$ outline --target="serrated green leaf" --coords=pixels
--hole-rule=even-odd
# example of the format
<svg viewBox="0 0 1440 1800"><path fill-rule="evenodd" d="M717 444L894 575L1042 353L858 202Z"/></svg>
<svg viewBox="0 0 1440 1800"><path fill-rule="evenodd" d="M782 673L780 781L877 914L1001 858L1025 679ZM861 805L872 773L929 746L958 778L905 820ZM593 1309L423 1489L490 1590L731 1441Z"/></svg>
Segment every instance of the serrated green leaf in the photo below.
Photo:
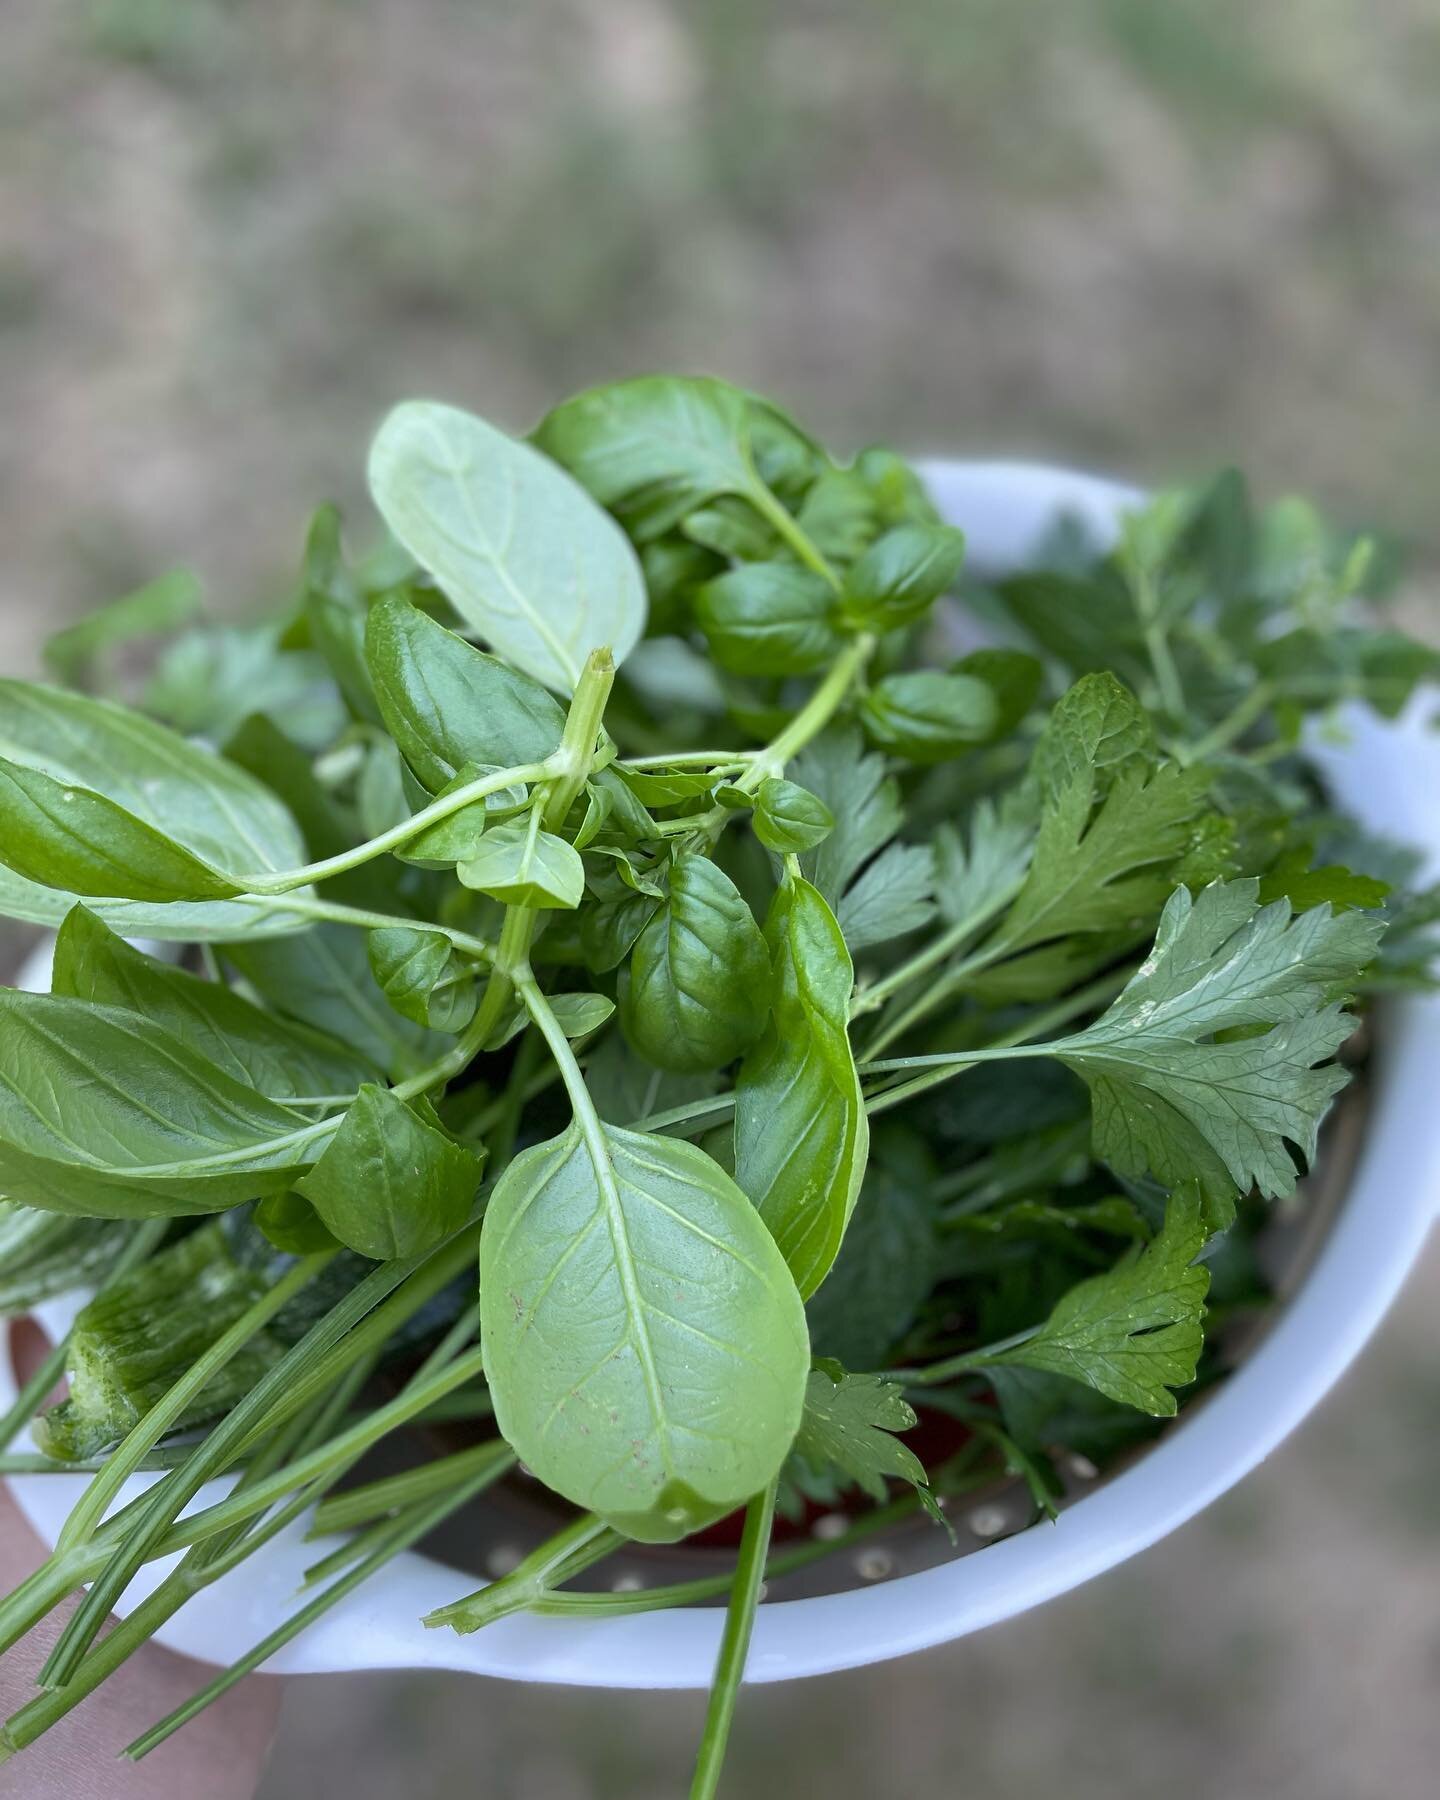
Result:
<svg viewBox="0 0 1440 1800"><path fill-rule="evenodd" d="M1172 1417L1178 1408L1172 1389L1190 1384L1203 1343L1204 1300L1209 1286L1209 1271L1195 1261L1207 1238L1197 1193L1182 1190L1173 1195L1161 1235L1106 1274L1081 1282L1063 1297L1037 1332L1020 1344L976 1360L976 1367L1017 1365L1073 1378L1117 1401L1153 1416Z"/></svg>
<svg viewBox="0 0 1440 1800"><path fill-rule="evenodd" d="M894 1434L912 1430L918 1419L899 1386L873 1374L850 1374L837 1367L835 1374L822 1367L812 1371L807 1382L804 1410L793 1453L808 1469L807 1492L816 1478L831 1478L840 1490L856 1486L879 1503L887 1497L887 1478L897 1478L928 1492L928 1476L917 1456Z"/></svg>

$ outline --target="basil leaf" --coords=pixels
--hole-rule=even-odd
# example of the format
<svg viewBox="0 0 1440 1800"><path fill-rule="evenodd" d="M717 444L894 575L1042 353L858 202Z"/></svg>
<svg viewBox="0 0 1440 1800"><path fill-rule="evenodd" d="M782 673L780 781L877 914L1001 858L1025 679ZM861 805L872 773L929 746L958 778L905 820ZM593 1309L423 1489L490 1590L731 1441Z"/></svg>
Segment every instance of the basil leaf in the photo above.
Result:
<svg viewBox="0 0 1440 1800"><path fill-rule="evenodd" d="M649 376L587 390L550 412L533 434L541 450L571 471L594 497L624 520L636 540L643 543L664 534L706 503L722 495L750 496L761 483L752 451L757 427L773 448L793 456L797 439L803 461L809 449L800 433L774 409L740 389L713 378Z"/></svg>
<svg viewBox="0 0 1440 1800"><path fill-rule="evenodd" d="M988 685L972 676L923 670L885 676L868 691L861 705L861 717L867 736L878 748L911 761L926 764L948 760L969 747L986 742L998 733L999 709Z"/></svg>
<svg viewBox="0 0 1440 1800"><path fill-rule="evenodd" d="M122 1218L206 1213L289 1186L306 1161L306 1116L266 1098L187 1047L162 1026L132 1013L64 997L0 990L0 1195L50 1210Z"/></svg>
<svg viewBox="0 0 1440 1800"><path fill-rule="evenodd" d="M376 1070L346 1046L313 1030L269 1015L220 982L203 980L133 949L84 907L77 906L63 923L54 948L52 993L137 1013L157 1023L230 1076L278 1100L351 1093Z"/></svg>
<svg viewBox="0 0 1440 1800"><path fill-rule="evenodd" d="M755 797L753 828L759 841L776 854L794 854L812 849L835 828L835 816L824 802L804 788L789 780L772 777L762 782Z"/></svg>
<svg viewBox="0 0 1440 1800"><path fill-rule="evenodd" d="M270 1195L256 1204L252 1217L254 1225L273 1246L290 1254L304 1256L341 1247L339 1241L322 1222L311 1203L297 1192Z"/></svg>
<svg viewBox="0 0 1440 1800"><path fill-rule="evenodd" d="M937 599L955 585L965 556L964 532L947 525L901 525L885 533L865 551L846 576L843 603L846 620L858 627L883 632L912 624L924 615Z"/></svg>
<svg viewBox="0 0 1440 1800"><path fill-rule="evenodd" d="M579 906L584 894L584 864L572 845L554 834L538 829L533 818L529 821L508 821L487 830L467 859L458 865L457 873L463 885L485 893L504 904L549 909L571 909Z"/></svg>
<svg viewBox="0 0 1440 1800"><path fill-rule="evenodd" d="M424 1069L449 1047L443 1037L401 1016L393 1010L371 970L365 937L346 926L323 924L299 938L225 945L225 954L256 991L280 1014L308 1024L345 1044L393 1079L400 1079Z"/></svg>
<svg viewBox="0 0 1440 1800"><path fill-rule="evenodd" d="M372 929L366 938L370 969L392 1007L405 1018L430 1029L452 1034L461 1032L474 1016L477 1000L473 967L457 954L446 936L434 930L397 926Z"/></svg>
<svg viewBox="0 0 1440 1800"><path fill-rule="evenodd" d="M409 402L397 407L383 423L370 450L369 479L375 502L391 531L432 575L460 614L509 662L553 690L572 691L591 650L608 647L619 664L643 634L648 604L638 560L626 537L564 470L547 457L461 410L428 402Z"/></svg>
<svg viewBox="0 0 1440 1800"><path fill-rule="evenodd" d="M102 606L46 639L42 653L46 665L63 683L81 685L81 680L108 652L137 639L163 634L184 625L199 612L204 594L198 577L188 569L176 569Z"/></svg>
<svg viewBox="0 0 1440 1800"><path fill-rule="evenodd" d="M498 768L542 761L558 748L564 728L564 711L539 682L476 649L400 596L381 599L370 612L365 641L367 665L385 725L420 782L433 794L445 789L467 765Z"/></svg>
<svg viewBox="0 0 1440 1800"><path fill-rule="evenodd" d="M777 893L765 928L773 959L774 994L771 1017L762 1037L741 1068L736 1089L736 1178L775 1237L805 1299L815 1292L835 1260L863 1181L869 1145L868 1123L847 1032L853 977L851 960L838 924L818 890L802 879L791 879Z"/></svg>
<svg viewBox="0 0 1440 1800"><path fill-rule="evenodd" d="M658 1067L681 1074L722 1067L743 1052L763 1030L769 1003L770 961L766 943L743 897L718 865L701 855L680 856L672 869L668 898L637 940L627 977L622 984L622 1026L632 1046Z"/></svg>
<svg viewBox="0 0 1440 1800"><path fill-rule="evenodd" d="M521 1154L502 1175L489 1201L480 1247L480 1302L486 1370L499 1427L522 1460L553 1490L642 1542L672 1542L740 1505L775 1477L799 1425L810 1355L803 1310L775 1243L740 1190L709 1157L689 1143L625 1130L597 1121L584 1135L578 1126Z"/></svg>
<svg viewBox="0 0 1440 1800"><path fill-rule="evenodd" d="M301 613L311 641L330 670L353 717L377 725L382 721L365 658L366 600L345 561L341 543L341 516L336 506L324 505L314 513L306 542L302 567Z"/></svg>
<svg viewBox="0 0 1440 1800"><path fill-rule="evenodd" d="M0 859L28 879L86 894L142 901L210 899L242 891L228 876L233 872L268 873L296 866L305 859L299 832L280 802L238 767L122 707L35 684L2 680L0 695Z"/></svg>
<svg viewBox="0 0 1440 1800"><path fill-rule="evenodd" d="M43 772L0 758L0 854L18 873L46 885L70 889L81 895L161 902L234 897L244 889L172 842L168 837L99 794L58 781Z"/></svg>
<svg viewBox="0 0 1440 1800"><path fill-rule="evenodd" d="M1039 660L1022 651L998 647L976 650L952 665L950 673L975 678L988 686L996 707L996 717L990 733L992 740L1008 736L1028 715L1038 699L1043 681L1043 668Z"/></svg>
<svg viewBox="0 0 1440 1800"><path fill-rule="evenodd" d="M435 1247L467 1221L480 1181L484 1157L427 1122L386 1087L363 1086L318 1162L294 1186L313 1206L320 1220L337 1239L364 1256L386 1261L421 1254Z"/></svg>
<svg viewBox="0 0 1440 1800"><path fill-rule="evenodd" d="M737 568L703 585L695 595L695 613L717 663L734 674L764 676L805 674L820 668L835 655L843 640L832 622L834 595L825 578L791 563L755 563Z"/></svg>

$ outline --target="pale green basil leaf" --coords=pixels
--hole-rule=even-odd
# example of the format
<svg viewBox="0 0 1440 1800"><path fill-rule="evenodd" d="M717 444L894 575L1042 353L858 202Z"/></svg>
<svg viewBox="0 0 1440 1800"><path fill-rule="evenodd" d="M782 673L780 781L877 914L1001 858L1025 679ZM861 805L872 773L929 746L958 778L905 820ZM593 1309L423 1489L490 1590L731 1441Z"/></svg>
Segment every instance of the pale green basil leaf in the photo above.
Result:
<svg viewBox="0 0 1440 1800"><path fill-rule="evenodd" d="M822 800L794 782L783 778L770 777L761 784L755 798L753 831L761 843L777 854L794 854L812 849L835 828L835 815Z"/></svg>
<svg viewBox="0 0 1440 1800"><path fill-rule="evenodd" d="M545 687L450 632L399 595L380 600L371 611L366 632L366 659L384 722L412 770L430 793L443 791L468 764L495 769L542 761L560 745L565 713Z"/></svg>
<svg viewBox="0 0 1440 1800"><path fill-rule="evenodd" d="M438 931L394 925L369 931L366 942L371 970L392 1007L404 1017L421 1026L451 1034L461 1032L475 1014L477 999L473 967L456 953L447 937Z"/></svg>
<svg viewBox="0 0 1440 1800"><path fill-rule="evenodd" d="M641 1541L672 1542L740 1505L775 1477L800 1422L809 1355L803 1308L775 1244L743 1193L708 1156L690 1144L595 1122L584 1136L577 1126L515 1158L490 1198L480 1249L481 1318L487 1375L500 1429L528 1467L553 1490Z"/></svg>
<svg viewBox="0 0 1440 1800"><path fill-rule="evenodd" d="M204 980L135 950L84 907L77 906L62 925L55 944L52 989L56 994L137 1013L157 1023L230 1076L282 1102L306 1096L348 1095L376 1071L347 1046L314 1030L267 1013L220 982Z"/></svg>
<svg viewBox="0 0 1440 1800"><path fill-rule="evenodd" d="M404 780L402 758L396 745L389 738L379 738L370 746L361 770L356 792L360 823L365 838L378 837L412 817Z"/></svg>
<svg viewBox="0 0 1440 1800"><path fill-rule="evenodd" d="M132 1013L64 997L0 990L0 1197L51 1210L121 1218L207 1213L289 1186L309 1158L306 1116L266 1098L190 1049L164 1027Z"/></svg>
<svg viewBox="0 0 1440 1800"><path fill-rule="evenodd" d="M427 401L398 406L382 424L370 453L369 478L375 502L392 532L433 576L457 610L508 662L559 692L573 691L590 651L608 647L619 664L644 632L647 602L640 565L626 537L559 464L461 410Z"/></svg>
<svg viewBox="0 0 1440 1800"><path fill-rule="evenodd" d="M323 924L296 938L225 945L225 954L268 1005L281 1014L308 1024L351 1047L375 1068L398 1080L421 1071L451 1047L444 1037L402 1016L392 1008L370 968L365 936L347 926Z"/></svg>
<svg viewBox="0 0 1440 1800"><path fill-rule="evenodd" d="M423 868L447 869L475 854L480 839L489 823L528 805L529 791L523 784L494 792L418 833L395 853L401 861ZM434 797L439 800L479 780L499 772L497 767L468 763Z"/></svg>
<svg viewBox="0 0 1440 1800"><path fill-rule="evenodd" d="M745 901L723 870L703 855L686 855L674 862L668 899L638 937L622 992L622 1024L631 1045L656 1066L679 1074L720 1067L747 1050L765 1026L770 994L770 965L766 942Z"/></svg>
<svg viewBox="0 0 1440 1800"><path fill-rule="evenodd" d="M777 892L765 930L772 951L774 989L770 1023L740 1069L735 1120L736 1178L770 1228L806 1299L817 1289L835 1260L863 1181L869 1145L868 1123L847 1032L854 969L839 926L820 893L805 880L790 880Z"/></svg>
<svg viewBox="0 0 1440 1800"><path fill-rule="evenodd" d="M550 1006L566 1037L572 1039L580 1039L588 1036L605 1024L615 1011L615 1003L605 995L588 991L555 993L549 996Z"/></svg>
<svg viewBox="0 0 1440 1800"><path fill-rule="evenodd" d="M243 769L125 708L43 686L0 680L0 757L24 770L33 770L64 789L76 789L112 804L136 822L135 848L140 849L140 828L175 846L176 852L224 875L266 873L292 868L305 860L300 832L280 802ZM70 803L84 813L93 810L82 800ZM121 894L116 897L150 899L164 896ZM8 832L0 841L0 857L8 845ZM200 898L215 898L215 886Z"/></svg>
<svg viewBox="0 0 1440 1800"><path fill-rule="evenodd" d="M362 1088L315 1165L295 1186L310 1201L323 1225L344 1245L378 1261L424 1254L464 1225L479 1187L484 1155L451 1139L386 1088L370 1085Z"/></svg>
<svg viewBox="0 0 1440 1800"><path fill-rule="evenodd" d="M735 674L756 676L795 675L816 671L833 658L843 641L832 620L834 596L826 579L794 564L779 562L743 565L705 584L695 595L695 614L718 664Z"/></svg>
<svg viewBox="0 0 1440 1800"><path fill-rule="evenodd" d="M584 894L584 864L572 845L552 833L534 829L526 821L510 821L488 829L467 859L456 868L462 884L506 904L544 909L572 909L579 906Z"/></svg>

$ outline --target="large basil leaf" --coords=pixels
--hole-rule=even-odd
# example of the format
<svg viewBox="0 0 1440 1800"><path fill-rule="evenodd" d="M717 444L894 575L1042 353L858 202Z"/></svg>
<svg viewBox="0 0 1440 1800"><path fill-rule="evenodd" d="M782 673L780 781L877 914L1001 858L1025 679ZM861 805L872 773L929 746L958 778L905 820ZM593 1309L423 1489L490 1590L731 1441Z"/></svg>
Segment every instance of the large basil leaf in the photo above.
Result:
<svg viewBox="0 0 1440 1800"><path fill-rule="evenodd" d="M565 722L565 712L540 683L480 651L399 596L391 596L373 607L366 630L365 655L384 722L412 770L431 792L439 792L468 764L505 767L542 761L559 746Z"/></svg>
<svg viewBox="0 0 1440 1800"><path fill-rule="evenodd" d="M55 945L52 992L140 1014L165 1028L228 1075L278 1100L351 1093L376 1071L345 1045L318 1032L266 1013L220 982L206 981L136 951L84 907L77 906L62 926Z"/></svg>
<svg viewBox="0 0 1440 1800"><path fill-rule="evenodd" d="M738 1075L735 1125L736 1179L758 1208L784 1254L804 1298L815 1292L836 1258L864 1176L869 1144L868 1124L847 1032L853 977L851 959L835 917L817 889L804 879L791 879L778 891L765 927L773 958L774 989L770 1024Z"/></svg>
<svg viewBox="0 0 1440 1800"><path fill-rule="evenodd" d="M308 1157L308 1118L257 1093L189 1048L161 1026L128 1012L63 997L0 990L0 1198L56 1211L113 1217L202 1214L290 1186Z"/></svg>
<svg viewBox="0 0 1440 1800"><path fill-rule="evenodd" d="M484 1156L446 1136L388 1089L369 1084L361 1089L317 1163L296 1185L336 1239L364 1255L382 1261L420 1254L434 1247L465 1223L481 1178Z"/></svg>
<svg viewBox="0 0 1440 1800"><path fill-rule="evenodd" d="M622 994L622 1026L631 1044L655 1066L679 1074L723 1067L749 1047L764 1027L769 1005L770 967L767 945L746 902L727 875L707 857L690 855L676 859L667 901L638 937Z"/></svg>
<svg viewBox="0 0 1440 1800"><path fill-rule="evenodd" d="M34 684L0 680L0 860L30 880L91 895L139 901L208 900L242 891L227 875L275 872L304 862L303 844L296 826L278 800L243 770L141 716L106 702Z"/></svg>
<svg viewBox="0 0 1440 1800"><path fill-rule="evenodd" d="M642 572L630 542L564 469L526 444L518 442L464 411L429 402L409 402L397 407L383 423L370 451L369 478L374 500L391 531L437 581L457 610L509 662L557 691L571 692L591 651L608 646L618 664L644 632L647 605Z"/></svg>
<svg viewBox="0 0 1440 1800"><path fill-rule="evenodd" d="M598 1119L521 1153L502 1176L489 1202L480 1249L481 1313L486 1369L500 1429L528 1467L555 1491L641 1541L673 1542L745 1501L774 1478L799 1425L810 1355L802 1307L780 1253L747 1199L715 1162L691 1144L602 1125Z"/></svg>
<svg viewBox="0 0 1440 1800"><path fill-rule="evenodd" d="M325 924L299 938L226 945L226 955L272 1008L347 1044L375 1068L398 1080L420 1071L452 1047L446 1038L400 1015L389 1003L370 966L365 936L345 926Z"/></svg>

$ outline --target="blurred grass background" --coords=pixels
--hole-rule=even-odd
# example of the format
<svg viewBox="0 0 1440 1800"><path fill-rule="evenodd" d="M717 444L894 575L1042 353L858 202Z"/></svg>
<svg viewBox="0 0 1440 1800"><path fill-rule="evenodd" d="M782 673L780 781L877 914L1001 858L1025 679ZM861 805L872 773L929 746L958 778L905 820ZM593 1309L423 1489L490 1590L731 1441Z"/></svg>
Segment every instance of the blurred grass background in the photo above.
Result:
<svg viewBox="0 0 1440 1800"><path fill-rule="evenodd" d="M186 0L6 0L0 13L0 661L28 670L41 637L65 618L180 561L204 571L217 604L233 612L286 593L310 505L327 494L358 509L367 432L395 398L435 393L520 428L572 386L650 367L705 368L773 393L839 448L882 437L908 448L1038 454L1148 478L1242 460L1265 490L1309 489L1347 521L1377 522L1410 540L1422 576L1440 557L1440 12L1427 0L683 0ZM1423 1800L1440 1765L1440 1462L1439 1272L1433 1257L1376 1351L1300 1440L1206 1518L1119 1574L1013 1625L904 1665L747 1696L730 1779L734 1794L1140 1797L1160 1783L1179 1800ZM352 1800L471 1792L491 1800L654 1800L680 1792L701 1703L381 1676L296 1685L263 1800L300 1800L322 1774Z"/></svg>

